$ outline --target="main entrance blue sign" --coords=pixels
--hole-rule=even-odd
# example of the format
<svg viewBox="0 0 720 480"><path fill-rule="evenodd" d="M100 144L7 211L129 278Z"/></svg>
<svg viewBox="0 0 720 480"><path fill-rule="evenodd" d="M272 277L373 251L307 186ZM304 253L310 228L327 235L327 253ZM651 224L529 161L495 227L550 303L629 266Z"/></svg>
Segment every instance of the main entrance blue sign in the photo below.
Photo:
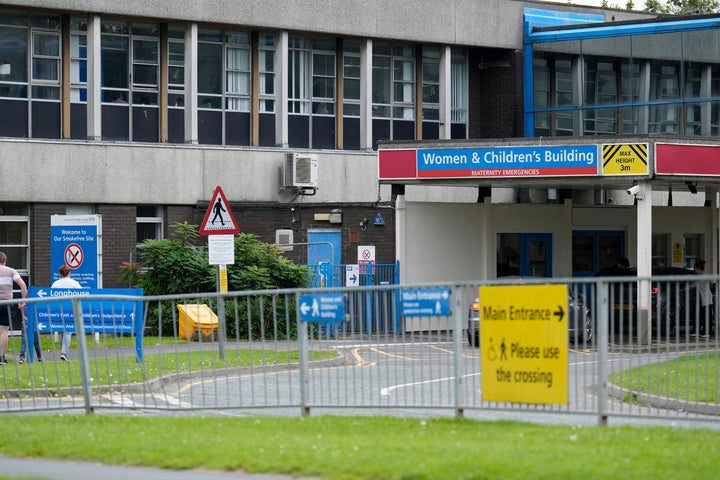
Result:
<svg viewBox="0 0 720 480"><path fill-rule="evenodd" d="M401 304L401 315L406 317L419 316L446 316L450 314L449 300L450 298L450 292L448 288L429 288L425 289L412 289L402 290L400 294Z"/></svg>

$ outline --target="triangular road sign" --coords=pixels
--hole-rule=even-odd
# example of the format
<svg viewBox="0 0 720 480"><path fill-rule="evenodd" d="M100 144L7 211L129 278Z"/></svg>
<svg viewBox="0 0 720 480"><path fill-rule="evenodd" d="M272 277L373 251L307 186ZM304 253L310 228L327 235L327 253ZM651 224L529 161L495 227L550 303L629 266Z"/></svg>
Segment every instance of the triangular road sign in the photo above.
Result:
<svg viewBox="0 0 720 480"><path fill-rule="evenodd" d="M239 234L239 227L230 208L228 203L220 186L217 186L207 210L200 228L200 235L229 234Z"/></svg>

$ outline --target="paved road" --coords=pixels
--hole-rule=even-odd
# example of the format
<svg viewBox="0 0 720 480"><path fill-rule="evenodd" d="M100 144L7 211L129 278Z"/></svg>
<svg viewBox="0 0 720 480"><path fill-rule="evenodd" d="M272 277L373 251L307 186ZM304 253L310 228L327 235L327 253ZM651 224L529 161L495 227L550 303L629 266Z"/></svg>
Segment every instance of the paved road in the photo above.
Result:
<svg viewBox="0 0 720 480"><path fill-rule="evenodd" d="M135 480L291 480L319 480L306 477L298 477L282 475L252 474L241 472L212 472L201 470L174 470L151 468L115 466L104 465L95 463L86 463L28 458L13 458L0 456L0 471L2 475L21 478L36 477L51 480L95 480L99 479L108 480L125 480L131 478Z"/></svg>

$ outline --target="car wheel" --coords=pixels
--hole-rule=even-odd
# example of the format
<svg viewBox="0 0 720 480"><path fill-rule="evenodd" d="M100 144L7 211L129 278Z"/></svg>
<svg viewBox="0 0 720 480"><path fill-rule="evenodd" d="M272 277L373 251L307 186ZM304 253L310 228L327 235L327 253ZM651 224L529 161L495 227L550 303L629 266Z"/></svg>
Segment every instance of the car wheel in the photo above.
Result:
<svg viewBox="0 0 720 480"><path fill-rule="evenodd" d="M592 317L590 313L587 313L585 317L584 324L584 339L585 343L589 343L592 341L594 333L594 327Z"/></svg>
<svg viewBox="0 0 720 480"><path fill-rule="evenodd" d="M663 338L671 337L674 336L677 330L677 323L676 312L671 311L669 315L668 314L667 308L664 304L660 311L659 324L660 336Z"/></svg>
<svg viewBox="0 0 720 480"><path fill-rule="evenodd" d="M479 340L478 335L473 334L470 330L467 330L467 336L468 342L471 347L478 347L479 345Z"/></svg>

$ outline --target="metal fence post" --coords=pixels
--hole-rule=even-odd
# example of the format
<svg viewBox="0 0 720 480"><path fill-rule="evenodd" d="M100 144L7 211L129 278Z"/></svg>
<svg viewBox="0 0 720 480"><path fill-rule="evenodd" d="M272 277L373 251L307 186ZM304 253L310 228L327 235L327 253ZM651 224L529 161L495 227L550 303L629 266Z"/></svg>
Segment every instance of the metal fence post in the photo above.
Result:
<svg viewBox="0 0 720 480"><path fill-rule="evenodd" d="M84 399L86 415L94 413L91 401L91 380L87 350L87 343L85 335L84 322L82 310L81 299L73 296L72 301L74 322L78 345L78 354Z"/></svg>
<svg viewBox="0 0 720 480"><path fill-rule="evenodd" d="M453 337L454 384L455 418L460 419L464 417L463 373L461 360L462 352L462 302L461 287L457 286L451 286L450 298L451 298L453 325Z"/></svg>
<svg viewBox="0 0 720 480"><path fill-rule="evenodd" d="M310 415L307 395L309 379L308 376L309 365L308 336L308 327L307 322L302 321L300 318L299 300L300 296L296 294L296 320L298 323L298 342L299 364L300 396L301 417L305 417Z"/></svg>
<svg viewBox="0 0 720 480"><path fill-rule="evenodd" d="M598 417L599 425L603 426L607 426L608 415L607 411L608 405L607 372L609 332L608 334L609 320L609 285L607 281L599 281L596 285L596 322L598 357L598 376L597 380L598 390Z"/></svg>

